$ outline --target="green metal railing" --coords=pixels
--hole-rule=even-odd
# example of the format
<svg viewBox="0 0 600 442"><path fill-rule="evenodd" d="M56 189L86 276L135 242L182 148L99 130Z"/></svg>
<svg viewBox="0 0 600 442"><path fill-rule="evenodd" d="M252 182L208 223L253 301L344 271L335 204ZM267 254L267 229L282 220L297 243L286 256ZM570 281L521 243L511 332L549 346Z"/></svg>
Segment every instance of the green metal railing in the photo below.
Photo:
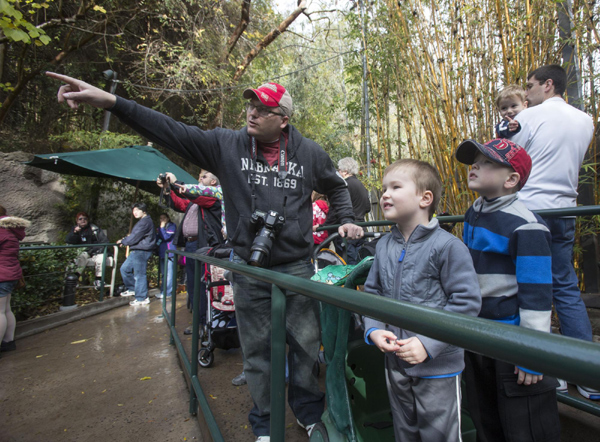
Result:
<svg viewBox="0 0 600 442"><path fill-rule="evenodd" d="M99 302L102 302L104 299L105 281L105 272L107 255L107 251L108 247L117 247L118 245L114 243L94 243L92 247L103 247L103 257L102 264L103 262L101 277L101 282L99 292ZM79 244L77 245L59 245L37 246L28 246L20 247L18 251L31 251L48 250L57 249L80 248L88 248L92 245L88 244ZM115 261L114 266L118 265Z"/></svg>
<svg viewBox="0 0 600 442"><path fill-rule="evenodd" d="M285 328L285 296L281 289L290 290L338 307L375 318L475 352L561 378L574 383L600 389L600 345L562 336L545 333L445 311L393 300L339 287L331 286L263 269L181 251L168 251L196 261L196 277L199 277L199 261L215 265L272 284L272 301L271 360L272 366L271 389L271 437L275 440L284 440L285 386L285 333L278 332ZM197 377L198 333L192 333L192 354L188 357L175 330L175 293L173 293L169 323L173 340L185 362L185 368L191 378L190 412L195 412L197 404L203 413L213 440L223 442L223 438L205 397ZM587 411L600 416L600 409L592 404L572 398L567 398L571 405L583 402ZM193 330L198 330L198 311L194 309ZM199 284L195 284L194 305L199 301ZM165 317L169 318L164 297L163 310Z"/></svg>

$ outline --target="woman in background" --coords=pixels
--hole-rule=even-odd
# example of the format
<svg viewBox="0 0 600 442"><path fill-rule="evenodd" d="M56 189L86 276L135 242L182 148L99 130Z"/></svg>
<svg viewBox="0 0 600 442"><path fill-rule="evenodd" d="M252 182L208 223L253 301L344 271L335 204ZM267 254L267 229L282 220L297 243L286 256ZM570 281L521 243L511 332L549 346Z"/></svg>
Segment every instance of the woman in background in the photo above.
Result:
<svg viewBox="0 0 600 442"><path fill-rule="evenodd" d="M0 351L3 352L17 349L14 339L16 324L15 317L10 306L11 294L14 290L22 276L22 270L18 259L19 251L19 241L25 237L25 228L29 227L31 223L24 219L7 215L6 209L0 205L0 336L1 344Z"/></svg>

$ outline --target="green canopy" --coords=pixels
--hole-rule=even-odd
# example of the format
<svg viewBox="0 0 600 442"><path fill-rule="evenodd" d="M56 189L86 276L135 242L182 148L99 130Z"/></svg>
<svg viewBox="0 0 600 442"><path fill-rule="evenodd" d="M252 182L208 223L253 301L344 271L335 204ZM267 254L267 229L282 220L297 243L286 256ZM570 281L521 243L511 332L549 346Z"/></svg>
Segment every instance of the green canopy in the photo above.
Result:
<svg viewBox="0 0 600 442"><path fill-rule="evenodd" d="M156 185L156 179L160 173L170 172L176 175L177 179L189 184L198 183L196 179L172 162L164 155L152 147L135 145L123 148L51 154L36 155L33 160L25 164L61 174L95 177L113 178L127 183L157 195L161 189Z"/></svg>

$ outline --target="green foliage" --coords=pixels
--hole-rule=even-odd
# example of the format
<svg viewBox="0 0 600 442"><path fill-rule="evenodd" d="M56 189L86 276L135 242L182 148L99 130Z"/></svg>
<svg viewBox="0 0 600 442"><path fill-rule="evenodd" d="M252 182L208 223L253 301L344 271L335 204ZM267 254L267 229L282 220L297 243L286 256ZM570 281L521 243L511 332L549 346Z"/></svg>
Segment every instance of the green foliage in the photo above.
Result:
<svg viewBox="0 0 600 442"><path fill-rule="evenodd" d="M15 291L11 296L11 307L18 320L23 320L37 315L40 308L51 301L61 299L63 291L65 273L69 265L73 266L73 261L83 249L77 248L27 251L20 252L19 258L26 284L25 288Z"/></svg>
<svg viewBox="0 0 600 442"><path fill-rule="evenodd" d="M47 45L51 40L44 30L37 27L29 21L25 19L23 12L29 15L34 14L37 10L49 8L49 4L54 0L47 0L41 3L28 0L23 3L16 0L0 0L0 31L7 37L9 41L18 42L29 44L33 43L39 46Z"/></svg>
<svg viewBox="0 0 600 442"><path fill-rule="evenodd" d="M144 144L140 135L114 133L107 131L103 132L99 131L73 130L56 135L50 136L49 140L60 144L60 151L79 151L90 150L113 149L120 148L131 145L137 145Z"/></svg>

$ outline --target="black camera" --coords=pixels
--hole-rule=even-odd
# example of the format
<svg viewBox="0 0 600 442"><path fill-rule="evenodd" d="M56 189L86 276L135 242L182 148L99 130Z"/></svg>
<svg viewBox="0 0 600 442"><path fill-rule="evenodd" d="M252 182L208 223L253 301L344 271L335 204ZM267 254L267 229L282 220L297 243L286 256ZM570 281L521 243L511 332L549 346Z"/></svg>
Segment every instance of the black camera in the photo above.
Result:
<svg viewBox="0 0 600 442"><path fill-rule="evenodd" d="M264 212L257 210L252 214L251 223L258 232L251 246L251 256L248 264L259 267L264 267L269 258L272 246L274 240L281 230L285 222L285 218L274 211Z"/></svg>
<svg viewBox="0 0 600 442"><path fill-rule="evenodd" d="M158 178L161 182L163 185L167 183L168 179L166 173L163 173L159 174Z"/></svg>

